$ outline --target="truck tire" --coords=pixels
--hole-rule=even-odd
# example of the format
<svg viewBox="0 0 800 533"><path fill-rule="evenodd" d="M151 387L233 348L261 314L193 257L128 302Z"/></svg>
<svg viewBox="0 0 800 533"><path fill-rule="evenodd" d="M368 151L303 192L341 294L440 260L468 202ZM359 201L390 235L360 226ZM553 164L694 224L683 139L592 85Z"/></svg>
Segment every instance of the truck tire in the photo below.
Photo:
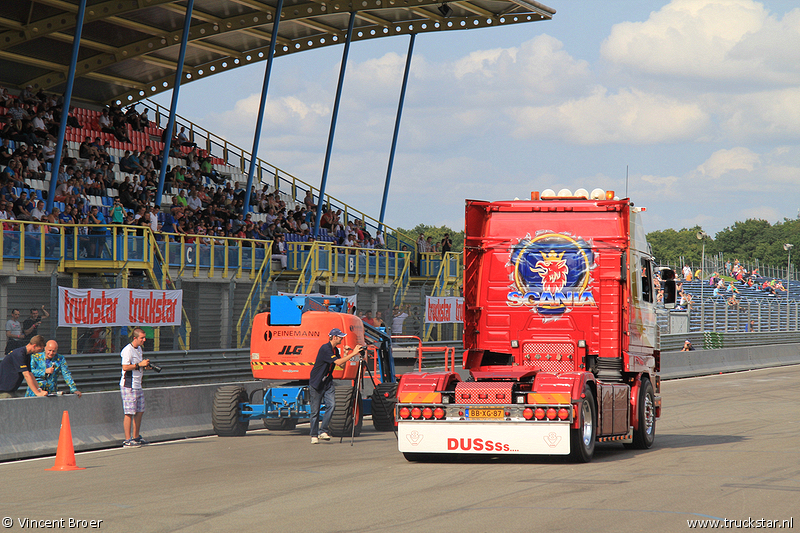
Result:
<svg viewBox="0 0 800 533"><path fill-rule="evenodd" d="M212 407L212 425L215 433L219 436L224 437L245 435L249 425L249 421L240 421L241 412L239 404L248 402L248 396L244 387L240 385L229 385L220 387L215 392Z"/></svg>
<svg viewBox="0 0 800 533"><path fill-rule="evenodd" d="M576 462L586 463L592 460L593 455L596 443L597 425L597 409L591 389L587 386L584 390L584 398L579 413L579 427L576 429L571 429L571 458Z"/></svg>
<svg viewBox="0 0 800 533"><path fill-rule="evenodd" d="M353 409L356 408L356 420L357 418L354 436L359 436L362 428L363 418L362 402L360 396L356 398L356 392L354 388L350 387L339 387L335 389L335 404L333 413L329 427L330 435L336 437L350 437L353 433Z"/></svg>
<svg viewBox="0 0 800 533"><path fill-rule="evenodd" d="M263 419L264 427L267 429L274 431L287 431L294 430L297 425L297 420L293 419Z"/></svg>
<svg viewBox="0 0 800 533"><path fill-rule="evenodd" d="M373 425L376 431L385 432L395 430L395 420L394 411L396 400L398 383L382 383L377 385L372 396L372 415Z"/></svg>
<svg viewBox="0 0 800 533"><path fill-rule="evenodd" d="M639 390L639 395L637 405L639 425L633 432L633 443L625 445L627 447L637 449L648 449L653 445L655 438L655 407L653 386L649 380L643 380Z"/></svg>

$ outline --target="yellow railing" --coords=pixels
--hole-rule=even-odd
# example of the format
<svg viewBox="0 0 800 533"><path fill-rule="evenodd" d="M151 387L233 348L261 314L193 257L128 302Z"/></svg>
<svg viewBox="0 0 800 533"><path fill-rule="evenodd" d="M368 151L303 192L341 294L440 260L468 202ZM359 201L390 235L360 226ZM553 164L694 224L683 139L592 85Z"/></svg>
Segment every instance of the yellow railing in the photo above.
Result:
<svg viewBox="0 0 800 533"><path fill-rule="evenodd" d="M272 276L271 262L272 256L272 250L269 248L266 256L257 274L256 282L254 282L246 300L244 307L237 323L237 347L242 348L252 329L252 324L253 320L265 298ZM257 293L258 301L254 307L253 303ZM246 328L244 332L242 327L246 320Z"/></svg>
<svg viewBox="0 0 800 533"><path fill-rule="evenodd" d="M447 296L446 292L453 286L457 289L457 295L462 294L461 285L463 278L463 271L462 254L459 252L446 252L443 256L438 274L430 296L436 297ZM432 329L431 325L426 325L425 329L424 342L430 341ZM436 325L438 334L437 338L441 340L441 324ZM454 324L454 340L456 340L456 330Z"/></svg>
<svg viewBox="0 0 800 533"><path fill-rule="evenodd" d="M381 249L358 248L332 245L332 243L316 241L311 243L297 242L286 243L290 257L294 259L294 264L290 263L290 267L300 271L295 291L300 293L309 288L317 279L324 277L334 283L349 283L358 281L386 285L405 279L413 252Z"/></svg>

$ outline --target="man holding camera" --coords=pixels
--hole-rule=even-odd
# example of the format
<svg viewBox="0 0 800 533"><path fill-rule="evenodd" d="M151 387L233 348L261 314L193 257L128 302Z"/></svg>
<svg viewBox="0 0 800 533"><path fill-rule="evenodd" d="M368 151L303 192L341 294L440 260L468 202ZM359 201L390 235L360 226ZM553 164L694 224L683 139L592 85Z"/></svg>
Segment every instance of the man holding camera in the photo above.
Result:
<svg viewBox="0 0 800 533"><path fill-rule="evenodd" d="M41 308L45 316L39 316L39 310L35 308L30 308L30 316L24 320L22 327L24 338L24 344L27 344L34 336L38 335L38 328L44 318L50 317L43 304Z"/></svg>
<svg viewBox="0 0 800 533"><path fill-rule="evenodd" d="M124 414L124 427L125 439L122 447L138 447L149 443L139 434L141 421L145 407L144 397L142 387L142 371L150 365L150 359L144 359L142 346L145 342L146 335L143 329L137 327L133 330L131 342L121 351L122 365L122 377L120 383Z"/></svg>
<svg viewBox="0 0 800 533"><path fill-rule="evenodd" d="M330 440L328 429L333 413L335 402L335 395L332 374L336 366L340 365L361 354L364 349L360 344L351 349L344 347L345 355L340 356L338 347L346 336L340 329L334 328L329 333L329 342L321 346L318 352L316 360L311 372L309 386L311 409L310 424L311 444L318 444L320 440ZM322 421L321 433L319 426L319 413L323 399L326 407L326 411Z"/></svg>

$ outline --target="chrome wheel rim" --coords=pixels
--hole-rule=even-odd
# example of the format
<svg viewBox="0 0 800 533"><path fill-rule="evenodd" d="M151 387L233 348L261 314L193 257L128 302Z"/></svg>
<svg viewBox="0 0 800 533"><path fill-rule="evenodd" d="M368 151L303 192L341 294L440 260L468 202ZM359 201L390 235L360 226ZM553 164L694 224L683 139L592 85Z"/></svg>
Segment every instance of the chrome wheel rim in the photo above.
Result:
<svg viewBox="0 0 800 533"><path fill-rule="evenodd" d="M583 445L586 447L590 446L592 438L592 426L593 422L591 410L588 401L584 400L582 404L582 416L583 420L582 429L582 437Z"/></svg>
<svg viewBox="0 0 800 533"><path fill-rule="evenodd" d="M645 431L647 435L652 435L654 430L655 420L655 416L654 403L651 395L647 394L645 397L644 406L644 415Z"/></svg>

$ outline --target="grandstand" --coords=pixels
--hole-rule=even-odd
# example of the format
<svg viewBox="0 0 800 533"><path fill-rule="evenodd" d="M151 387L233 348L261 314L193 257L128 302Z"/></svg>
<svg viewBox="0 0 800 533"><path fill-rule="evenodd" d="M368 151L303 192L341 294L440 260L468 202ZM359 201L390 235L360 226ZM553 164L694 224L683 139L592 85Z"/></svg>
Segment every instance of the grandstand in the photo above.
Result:
<svg viewBox="0 0 800 533"><path fill-rule="evenodd" d="M724 282L725 288L714 295L714 288L708 281L695 278L690 281L681 281L681 289L691 296L691 304L678 305L675 310L662 312L659 316L659 322L663 333L720 332L756 333L797 331L800 327L800 283L779 278L756 277L752 287L728 277ZM687 320L679 327L679 331L672 331L670 315L685 315ZM779 281L786 290L772 292L761 288L764 282ZM728 288L734 287L735 291Z"/></svg>
<svg viewBox="0 0 800 533"><path fill-rule="evenodd" d="M329 233L324 227L317 239L311 239L309 232L286 233L287 269L281 272L278 260L271 260L272 241L226 235L207 240L205 234L145 232L139 227L109 224L103 235L85 234L68 224L46 224L28 219L6 223L2 237L2 269L14 273L17 283L3 291L10 295L9 305L23 307L24 296L15 294L15 289L34 290L36 277L55 276L59 286L167 288L181 286L193 304L185 307L185 324L177 331L163 336L156 332L152 349L220 348L245 346L252 315L263 308L267 296L280 290L288 292L338 292L346 295L358 290L368 298L368 307L383 309L386 315L393 305L413 304L405 333L423 334L420 306L444 264L439 253L417 253L415 240L385 226L386 245L367 249L365 241L354 247L338 246L347 236L348 225L357 222L366 234L375 233L379 225L377 220L329 196L328 207L343 212L342 227ZM102 131L98 122L102 111L76 107L72 113L81 128L68 128L65 161L73 160L79 169L85 162L80 156L80 142L87 137L106 145L111 164L111 185L105 189L106 195L86 195L84 204L77 204L83 217L95 205L108 221L121 184L129 176L144 182L145 175L122 172L119 163L125 152L144 152L149 146L156 152L162 149L164 109L145 101L144 105L153 111L153 120L140 132L125 124L127 141L120 141L111 133ZM203 146L202 153L208 153L216 175L225 181L221 184L206 178L203 184L211 189L247 184L242 167L249 163L244 151L217 138L213 134L179 117L179 125L190 130L191 140ZM291 175L259 161L259 176L269 178L256 186L265 193L275 195L289 210L302 209L305 192L318 190ZM122 340L109 331L92 333L99 341L59 329L52 334L60 343L72 346L72 351L114 351ZM45 199L49 188L46 180L29 178L16 182L5 199L10 203L25 192L30 199ZM202 303L207 292L213 301L227 301L230 312L221 320ZM185 166L190 147L181 145L168 160L169 167ZM250 216L258 223L264 225L268 215L257 210ZM43 301L53 301L53 283L48 291L41 289ZM458 271L458 257L447 261L448 271ZM223 284L230 285L231 277L236 280L234 291L219 288ZM172 186L164 193L177 196L180 189ZM63 212L69 205L59 201L53 205ZM26 143L10 141L12 151ZM412 277L412 261L419 267ZM199 288L201 279L211 283Z"/></svg>

